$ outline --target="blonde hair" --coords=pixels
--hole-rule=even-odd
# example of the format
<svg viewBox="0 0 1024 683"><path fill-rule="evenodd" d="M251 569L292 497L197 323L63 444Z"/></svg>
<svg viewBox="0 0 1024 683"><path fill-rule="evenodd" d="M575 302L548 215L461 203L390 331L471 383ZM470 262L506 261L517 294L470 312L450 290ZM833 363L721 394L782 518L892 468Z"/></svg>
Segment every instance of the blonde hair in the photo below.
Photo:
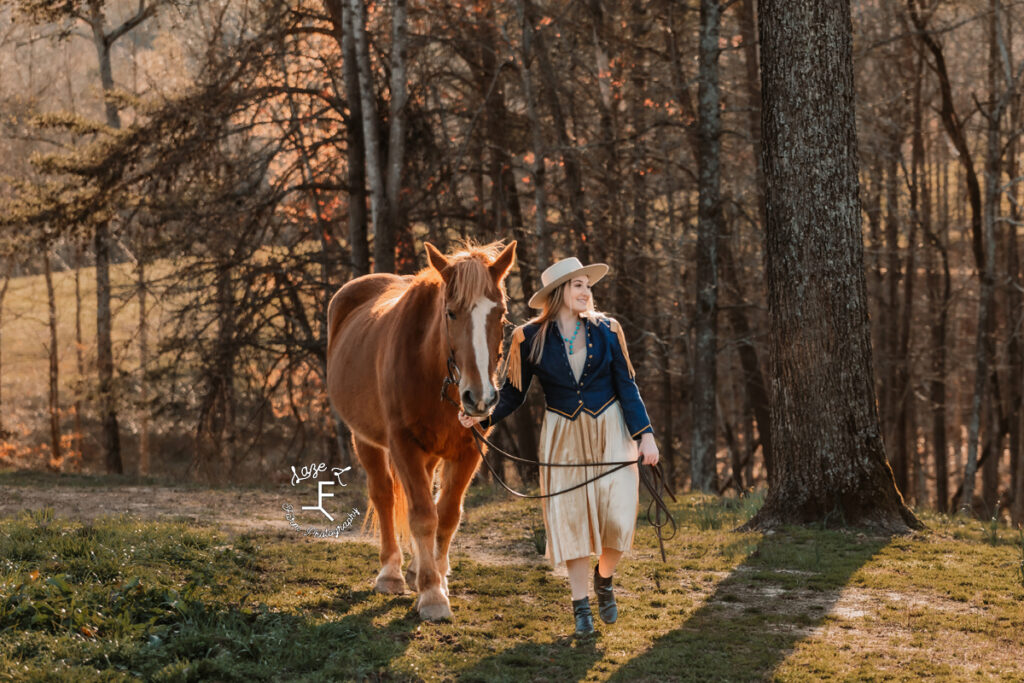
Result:
<svg viewBox="0 0 1024 683"><path fill-rule="evenodd" d="M573 280L570 278L553 289L548 295L544 302L544 306L539 314L527 322L527 324L538 324L539 328L532 341L528 358L535 366L540 364L548 331L552 323L557 316L563 304L565 290ZM605 314L596 310L593 296L591 295L586 312L580 313L580 317L598 321L606 317Z"/></svg>

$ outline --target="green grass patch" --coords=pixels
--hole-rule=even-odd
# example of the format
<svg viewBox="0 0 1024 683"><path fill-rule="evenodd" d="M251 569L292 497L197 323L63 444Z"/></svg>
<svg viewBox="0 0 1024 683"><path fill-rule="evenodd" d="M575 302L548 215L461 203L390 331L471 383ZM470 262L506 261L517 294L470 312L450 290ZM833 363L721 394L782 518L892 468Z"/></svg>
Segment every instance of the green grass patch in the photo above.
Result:
<svg viewBox="0 0 1024 683"><path fill-rule="evenodd" d="M720 500L698 495L681 496L673 508L680 526L663 563L651 528L639 525L632 551L615 576L621 619L591 640L573 641L567 580L550 569L535 544L539 508L482 490L473 492L453 551L450 587L454 619L451 623L421 624L414 610L415 595L381 596L369 590L378 567L376 543L307 539L291 533L262 533L230 537L210 527L115 517L84 523L59 517L47 510L0 520L0 680L401 680L640 680L747 681L1019 679L1024 676L1024 647L1020 642L1024 536L1001 527L992 532L979 522L926 515L929 531L892 539L849 529L792 528L768 535L732 531L756 510L757 499Z"/></svg>

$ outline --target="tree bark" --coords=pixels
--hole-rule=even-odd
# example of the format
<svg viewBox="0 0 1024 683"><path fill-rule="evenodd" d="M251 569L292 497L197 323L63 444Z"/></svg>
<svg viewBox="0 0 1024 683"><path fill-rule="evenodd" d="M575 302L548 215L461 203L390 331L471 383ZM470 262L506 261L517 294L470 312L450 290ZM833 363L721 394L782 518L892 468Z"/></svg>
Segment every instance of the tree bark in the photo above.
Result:
<svg viewBox="0 0 1024 683"><path fill-rule="evenodd" d="M693 442L691 452L691 487L706 492L717 491L716 444L716 417L718 250L719 235L723 232L720 184L720 140L721 128L718 60L721 6L718 0L701 0L700 11L699 83L698 90L698 148L699 187L696 270L695 337L693 408Z"/></svg>
<svg viewBox="0 0 1024 683"><path fill-rule="evenodd" d="M875 404L859 206L850 6L848 0L765 0L759 22L762 56L763 134L767 219L766 264L773 380L771 414L777 473L763 507L745 527L763 530L784 524L817 522L865 525L897 533L921 526L896 489L886 457Z"/></svg>

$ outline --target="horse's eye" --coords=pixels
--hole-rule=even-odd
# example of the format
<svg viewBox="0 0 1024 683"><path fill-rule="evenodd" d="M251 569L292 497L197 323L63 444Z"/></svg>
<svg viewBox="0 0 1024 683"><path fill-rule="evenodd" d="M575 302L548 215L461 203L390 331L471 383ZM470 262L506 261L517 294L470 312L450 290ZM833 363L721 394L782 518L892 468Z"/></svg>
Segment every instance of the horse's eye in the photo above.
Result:
<svg viewBox="0 0 1024 683"><path fill-rule="evenodd" d="M455 314L452 310L448 309L446 311L447 315L450 320L454 320L456 319L456 315Z"/></svg>

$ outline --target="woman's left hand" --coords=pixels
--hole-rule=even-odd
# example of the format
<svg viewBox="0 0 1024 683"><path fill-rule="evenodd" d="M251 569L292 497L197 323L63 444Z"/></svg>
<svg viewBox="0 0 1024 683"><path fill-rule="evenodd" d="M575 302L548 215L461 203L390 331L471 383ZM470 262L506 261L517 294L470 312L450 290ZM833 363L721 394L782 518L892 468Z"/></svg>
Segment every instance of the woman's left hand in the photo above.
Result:
<svg viewBox="0 0 1024 683"><path fill-rule="evenodd" d="M639 447L639 452L642 457L642 463L646 465L655 465L658 463L660 456L659 450L652 433L649 432L642 435Z"/></svg>

